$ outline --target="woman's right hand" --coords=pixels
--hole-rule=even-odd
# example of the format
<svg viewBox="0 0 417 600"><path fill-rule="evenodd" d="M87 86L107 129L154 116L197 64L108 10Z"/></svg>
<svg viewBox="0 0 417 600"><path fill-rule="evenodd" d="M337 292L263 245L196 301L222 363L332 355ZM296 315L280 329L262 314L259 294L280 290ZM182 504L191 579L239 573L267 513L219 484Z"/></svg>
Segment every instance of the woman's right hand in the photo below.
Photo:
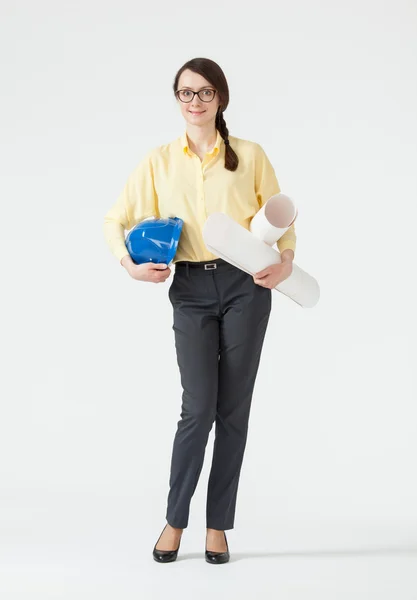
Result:
<svg viewBox="0 0 417 600"><path fill-rule="evenodd" d="M131 277L136 280L157 283L163 282L171 275L171 269L165 264L152 263L150 262L139 264L134 263L130 256L127 256L122 259L121 263L126 269Z"/></svg>
<svg viewBox="0 0 417 600"><path fill-rule="evenodd" d="M142 264L134 264L129 267L128 271L131 277L137 280L158 283L164 282L169 276L172 270L165 264L144 263Z"/></svg>

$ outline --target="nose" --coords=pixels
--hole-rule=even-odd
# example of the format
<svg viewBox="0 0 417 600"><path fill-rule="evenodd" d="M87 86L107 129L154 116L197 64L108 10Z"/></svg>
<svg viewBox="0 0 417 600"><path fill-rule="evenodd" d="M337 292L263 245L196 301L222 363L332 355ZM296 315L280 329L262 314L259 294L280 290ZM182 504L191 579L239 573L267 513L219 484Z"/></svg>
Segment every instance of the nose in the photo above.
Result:
<svg viewBox="0 0 417 600"><path fill-rule="evenodd" d="M200 106L202 102L198 95L199 94L195 94L193 100L191 102L191 106Z"/></svg>

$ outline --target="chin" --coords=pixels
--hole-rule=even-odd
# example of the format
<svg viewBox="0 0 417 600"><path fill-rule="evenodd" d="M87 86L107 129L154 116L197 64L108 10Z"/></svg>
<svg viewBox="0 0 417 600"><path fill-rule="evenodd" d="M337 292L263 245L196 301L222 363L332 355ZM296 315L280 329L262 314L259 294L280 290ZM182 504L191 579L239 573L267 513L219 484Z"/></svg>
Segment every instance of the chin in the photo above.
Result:
<svg viewBox="0 0 417 600"><path fill-rule="evenodd" d="M194 117L189 113L187 113L186 116L187 121L191 123L192 124L199 124L206 123L211 120L215 118L213 117L212 117L206 113L204 113L204 116L200 117Z"/></svg>
<svg viewBox="0 0 417 600"><path fill-rule="evenodd" d="M189 118L189 115L187 119L186 119L189 124L197 126L200 125L206 124L208 120L206 119L197 119Z"/></svg>

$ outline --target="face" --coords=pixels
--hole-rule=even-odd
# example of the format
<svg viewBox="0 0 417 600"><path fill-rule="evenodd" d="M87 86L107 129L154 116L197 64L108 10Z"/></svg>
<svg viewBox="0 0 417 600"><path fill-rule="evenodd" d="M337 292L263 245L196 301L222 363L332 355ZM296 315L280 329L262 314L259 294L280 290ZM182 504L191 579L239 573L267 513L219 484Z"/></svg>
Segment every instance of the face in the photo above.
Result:
<svg viewBox="0 0 417 600"><path fill-rule="evenodd" d="M196 93L191 102L183 102L177 98L177 102L180 106L182 114L187 123L194 126L207 125L211 120L215 120L220 101L217 91L212 102L203 102ZM180 77L177 89L180 90L188 89L196 92L205 89L215 89L204 77L188 69L183 71ZM192 94L190 90L187 94L190 98ZM202 95L204 98L204 91Z"/></svg>

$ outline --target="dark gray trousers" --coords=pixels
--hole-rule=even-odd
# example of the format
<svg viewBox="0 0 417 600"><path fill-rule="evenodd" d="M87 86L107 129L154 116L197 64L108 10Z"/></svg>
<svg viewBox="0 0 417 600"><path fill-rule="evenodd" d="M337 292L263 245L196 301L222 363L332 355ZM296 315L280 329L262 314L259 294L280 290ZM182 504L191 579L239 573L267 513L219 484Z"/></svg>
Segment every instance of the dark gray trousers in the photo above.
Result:
<svg viewBox="0 0 417 600"><path fill-rule="evenodd" d="M173 443L166 517L168 523L173 527L186 528L188 524L190 502L196 488L202 467L209 434L215 420L215 436L211 469L208 484L206 512L206 527L223 530L233 529L238 485L246 442L252 394L271 308L271 290L255 283L252 276L221 259L197 263L177 262L168 294L173 308L173 326L177 359L183 391L181 413ZM203 268L214 263L216 268Z"/></svg>

